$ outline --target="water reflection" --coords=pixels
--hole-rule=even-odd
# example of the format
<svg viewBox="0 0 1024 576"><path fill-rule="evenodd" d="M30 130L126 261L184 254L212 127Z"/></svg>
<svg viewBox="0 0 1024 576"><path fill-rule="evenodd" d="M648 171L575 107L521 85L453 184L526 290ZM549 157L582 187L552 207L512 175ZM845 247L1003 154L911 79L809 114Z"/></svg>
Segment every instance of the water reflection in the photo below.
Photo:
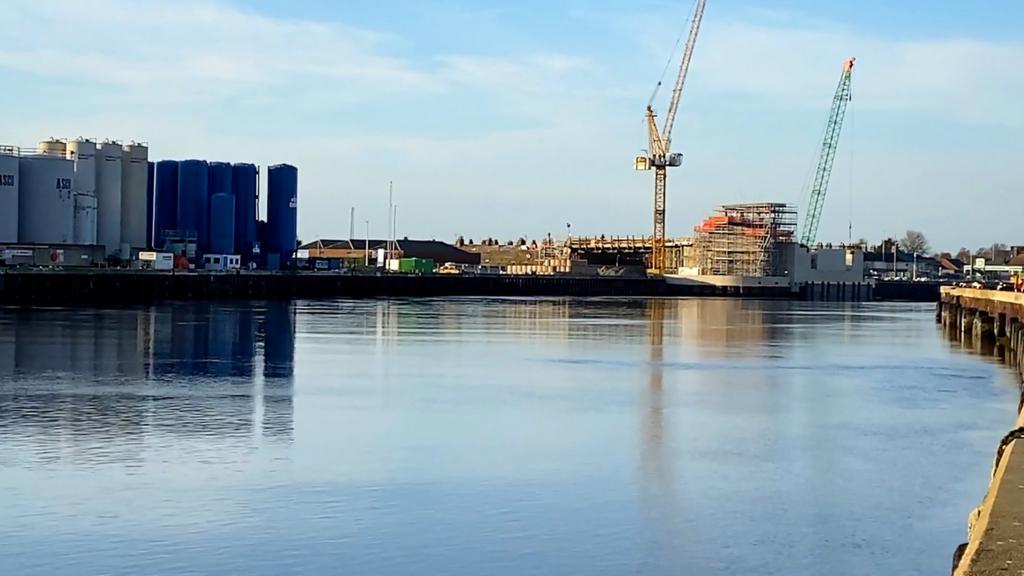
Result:
<svg viewBox="0 0 1024 576"><path fill-rule="evenodd" d="M138 449L150 438L164 435L181 438L291 441L293 426L293 395L295 306L288 302L275 302L262 306L241 306L212 303L184 302L143 308L111 310L81 309L0 309L0 433L37 446L37 455L45 458L62 457L80 448L91 453L83 457L95 459L97 451L127 460L138 457Z"/></svg>
<svg viewBox="0 0 1024 576"><path fill-rule="evenodd" d="M1010 407L996 368L950 352L923 307L708 300L551 299L338 300L248 306L188 303L123 310L0 310L0 574L53 574L74 566L82 574L487 574L763 574L770 575L939 573L962 536L964 515L983 491L993 443L1004 433Z"/></svg>

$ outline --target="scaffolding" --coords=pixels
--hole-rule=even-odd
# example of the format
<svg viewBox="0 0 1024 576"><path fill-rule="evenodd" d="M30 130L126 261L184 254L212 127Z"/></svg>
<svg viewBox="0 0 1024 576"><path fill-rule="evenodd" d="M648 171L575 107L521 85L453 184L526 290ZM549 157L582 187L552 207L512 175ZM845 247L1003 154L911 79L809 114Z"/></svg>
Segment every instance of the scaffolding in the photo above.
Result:
<svg viewBox="0 0 1024 576"><path fill-rule="evenodd" d="M788 204L780 203L725 204L716 210L716 214L706 219L696 229L695 248L701 274L724 276L764 277L780 275L782 267L777 243L793 241L797 223L797 210Z"/></svg>

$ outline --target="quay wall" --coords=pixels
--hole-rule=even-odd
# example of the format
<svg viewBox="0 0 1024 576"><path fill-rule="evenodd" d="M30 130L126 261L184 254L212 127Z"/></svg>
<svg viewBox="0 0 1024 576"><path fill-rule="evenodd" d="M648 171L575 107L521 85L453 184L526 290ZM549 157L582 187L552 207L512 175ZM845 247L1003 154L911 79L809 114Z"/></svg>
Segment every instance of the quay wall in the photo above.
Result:
<svg viewBox="0 0 1024 576"><path fill-rule="evenodd" d="M980 506L971 513L968 520L968 541L954 553L953 576L975 576L1024 573L1024 411L1024 394L1022 394L1016 423L1007 433L997 447L990 486ZM945 287L942 291L936 318L950 338L960 341L981 352L991 353L1001 358L1024 379L1024 294L1000 291Z"/></svg>
<svg viewBox="0 0 1024 576"><path fill-rule="evenodd" d="M124 303L195 299L289 299L300 298L473 296L520 297L543 296L594 297L608 296L637 297L677 296L766 298L817 301L938 301L939 286L934 284L881 282L856 286L833 283L807 284L796 293L787 286L776 285L692 283L667 282L663 279L627 277L491 275L370 275L311 272L174 272L74 269L54 270L0 269L0 304Z"/></svg>
<svg viewBox="0 0 1024 576"><path fill-rule="evenodd" d="M494 297L565 296L593 297L608 296L737 296L767 298L790 298L789 291L770 288L734 290L728 287L700 286L683 287L667 285L662 279L536 276L385 275L379 276L312 273L175 273L120 271L75 271L45 272L0 272L0 303L15 304L102 303L122 303L193 299L292 299L299 298L487 296Z"/></svg>

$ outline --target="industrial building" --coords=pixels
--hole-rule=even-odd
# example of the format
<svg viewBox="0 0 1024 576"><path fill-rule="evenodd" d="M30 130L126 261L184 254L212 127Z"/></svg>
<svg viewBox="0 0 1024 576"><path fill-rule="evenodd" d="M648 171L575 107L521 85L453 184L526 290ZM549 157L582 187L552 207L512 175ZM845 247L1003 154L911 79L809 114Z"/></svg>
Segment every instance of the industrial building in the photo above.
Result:
<svg viewBox="0 0 1024 576"><path fill-rule="evenodd" d="M76 266L87 259L90 265L109 264L123 265L139 260L140 253L160 252L186 256L191 267L202 267L202 262L236 262L273 269L290 266L297 246L297 209L298 171L293 165L281 164L267 168L267 213L264 220L259 220L259 166L243 163L233 164L195 160L149 162L149 147L145 143L53 138L41 141L34 149L0 145L0 257L0 265L41 265L42 254L66 253L73 247L89 256L85 259L73 259ZM50 260L53 265L73 265L66 259Z"/></svg>
<svg viewBox="0 0 1024 576"><path fill-rule="evenodd" d="M440 265L447 263L459 265L475 266L481 263L480 255L437 240L414 240L403 238L392 241L386 240L342 239L318 239L300 246L298 252L303 259L337 261L329 268L350 267L365 265L385 266L380 257L390 251L395 258L430 260Z"/></svg>
<svg viewBox="0 0 1024 576"><path fill-rule="evenodd" d="M669 283L680 285L706 285L740 289L758 287L787 288L794 292L801 292L811 299L846 300L865 300L870 293L870 282L865 279L864 254L860 246L825 246L811 247L796 241L797 211L791 205L781 203L724 204L697 226L691 250L685 252L684 263L675 274L665 275Z"/></svg>

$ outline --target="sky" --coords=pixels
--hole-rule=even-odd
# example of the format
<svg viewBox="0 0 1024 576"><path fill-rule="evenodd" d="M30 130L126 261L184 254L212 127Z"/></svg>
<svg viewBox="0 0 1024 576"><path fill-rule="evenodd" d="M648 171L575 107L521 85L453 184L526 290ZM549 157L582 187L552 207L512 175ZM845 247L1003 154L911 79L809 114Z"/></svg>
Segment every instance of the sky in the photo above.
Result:
<svg viewBox="0 0 1024 576"><path fill-rule="evenodd" d="M196 158L261 164L290 163L299 167L299 238L347 238L352 206L356 210L356 236L387 234L389 181L394 182L398 237L455 239L564 237L569 223L573 235L648 235L652 229L653 174L633 171L633 157L646 148L644 108L672 56L665 84L671 85L694 0L425 0L359 1L211 0L37 0L4 3L0 44L0 143L29 147L48 136L147 141L152 159ZM877 240L913 229L923 231L936 249L976 248L998 242L1024 245L1021 163L1024 158L1024 73L1024 3L1014 0L977 3L925 0L836 2L804 0L709 0L673 135L673 148L685 158L668 176L667 227L670 236L684 236L723 202L793 202L803 213L826 119L844 59L857 56L853 91L818 235L820 241ZM664 111L670 89L660 90L655 108Z"/></svg>

